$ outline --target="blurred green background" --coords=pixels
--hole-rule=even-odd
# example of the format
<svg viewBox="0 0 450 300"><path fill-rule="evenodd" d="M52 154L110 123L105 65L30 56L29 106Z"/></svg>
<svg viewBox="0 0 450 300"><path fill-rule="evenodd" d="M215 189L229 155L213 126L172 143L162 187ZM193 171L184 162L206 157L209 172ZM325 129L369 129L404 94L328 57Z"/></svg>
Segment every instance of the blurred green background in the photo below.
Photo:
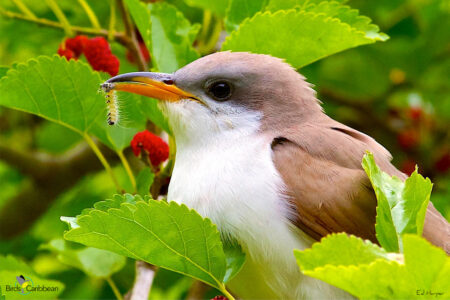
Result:
<svg viewBox="0 0 450 300"><path fill-rule="evenodd" d="M386 42L364 46L342 52L319 61L299 70L314 86L327 114L348 125L372 136L392 153L394 165L406 173L411 173L417 163L421 174L430 178L434 184L431 202L450 220L450 2L434 0L380 0L376 1L350 0L349 5L360 10L362 14L370 17L391 38ZM0 240L0 254L12 254L26 259L35 271L49 278L61 281L67 286L60 298L75 299L85 298L94 299L115 298L104 280L94 279L75 269L61 264L49 250L42 249L41 245L61 236L67 226L59 220L59 216L73 216L94 203L108 197L116 191L104 171L92 172L70 184L52 201L36 209L36 218L15 235L14 228L3 228ZM82 142L80 136L61 126L28 114L0 107L0 147L7 145L26 153L61 154ZM26 21L9 18L0 13L0 66L10 66L43 55L54 55L65 37L64 30L42 26ZM30 179L23 175L16 166L0 155L0 214L12 214L17 216L17 223L24 223L29 216L21 214L21 203L16 201L18 195L31 187ZM152 291L152 299L176 298L186 294L192 280L168 271L160 271ZM59 0L59 4L72 24L89 27L91 23L79 4L71 0ZM131 286L134 276L134 264L129 260L127 266L113 276L120 290L124 292ZM176 6L193 23L203 23L203 13L201 9L191 7L182 0L166 0ZM104 28L108 27L110 1L104 0L88 0ZM44 1L29 0L24 2L37 16L56 21L55 17ZM119 57L121 64L120 73L136 70L136 66L127 60L125 48L118 44L112 43L112 52ZM13 0L2 0L0 6L2 10L18 12ZM123 170L117 166L116 173L125 178Z"/></svg>

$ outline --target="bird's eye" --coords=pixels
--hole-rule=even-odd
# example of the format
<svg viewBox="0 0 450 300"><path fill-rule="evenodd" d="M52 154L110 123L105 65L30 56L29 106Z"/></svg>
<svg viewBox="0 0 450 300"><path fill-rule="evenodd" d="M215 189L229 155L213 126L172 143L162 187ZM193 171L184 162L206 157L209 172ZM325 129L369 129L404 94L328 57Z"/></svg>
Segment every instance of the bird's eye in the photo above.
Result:
<svg viewBox="0 0 450 300"><path fill-rule="evenodd" d="M209 86L208 91L209 94L215 99L220 101L224 101L228 99L231 95L232 90L230 84L226 82L216 82Z"/></svg>

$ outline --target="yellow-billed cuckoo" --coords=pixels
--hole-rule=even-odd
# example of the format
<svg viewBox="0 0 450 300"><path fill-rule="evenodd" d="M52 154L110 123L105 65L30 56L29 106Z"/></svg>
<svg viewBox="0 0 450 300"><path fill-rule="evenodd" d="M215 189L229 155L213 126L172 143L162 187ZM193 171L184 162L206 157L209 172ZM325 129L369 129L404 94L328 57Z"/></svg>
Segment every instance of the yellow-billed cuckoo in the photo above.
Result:
<svg viewBox="0 0 450 300"><path fill-rule="evenodd" d="M124 74L112 78L104 85L109 89L131 92L162 100L159 105L167 116L175 137L177 148L176 159L167 200L186 204L214 222L223 236L237 239L248 255L246 268L258 270L253 273L244 269L243 274L253 278L239 283L255 288L249 297L312 298L346 297L344 293L318 280L301 276L293 255L293 249L305 249L325 235L335 232L345 232L376 242L374 226L377 202L369 180L361 166L362 157L368 149L372 153L381 169L402 179L407 178L390 163L391 155L386 149L370 137L336 121L324 114L312 88L298 72L280 59L265 55L245 53L220 52L199 59L172 74L143 72ZM434 244L450 251L450 226L430 203L426 216L424 236ZM259 280L271 287L263 292Z"/></svg>

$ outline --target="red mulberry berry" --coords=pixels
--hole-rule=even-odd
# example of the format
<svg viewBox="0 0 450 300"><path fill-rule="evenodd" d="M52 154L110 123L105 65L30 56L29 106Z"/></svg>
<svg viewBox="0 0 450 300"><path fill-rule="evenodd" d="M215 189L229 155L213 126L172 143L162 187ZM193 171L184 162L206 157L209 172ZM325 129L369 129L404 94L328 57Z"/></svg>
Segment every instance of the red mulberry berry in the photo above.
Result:
<svg viewBox="0 0 450 300"><path fill-rule="evenodd" d="M131 145L134 155L139 156L143 150L144 151L149 154L149 158L153 166L158 166L164 161L168 159L169 155L169 147L165 141L158 136L152 133L147 130L139 132L134 136L131 142Z"/></svg>
<svg viewBox="0 0 450 300"><path fill-rule="evenodd" d="M88 38L86 36L80 35L73 38L70 38L66 39L65 43L66 47L74 52L76 57L78 58L84 51L84 49L85 45L88 40Z"/></svg>
<svg viewBox="0 0 450 300"><path fill-rule="evenodd" d="M71 58L77 59L75 58L75 54L72 50L65 48L64 50L61 45L58 49L57 53L61 56L66 58L68 60L73 59Z"/></svg>
<svg viewBox="0 0 450 300"><path fill-rule="evenodd" d="M116 56L112 54L110 47L107 41L102 37L98 37L90 39L86 42L84 52L87 60L94 70L106 72L113 76L118 75L119 67L120 63Z"/></svg>

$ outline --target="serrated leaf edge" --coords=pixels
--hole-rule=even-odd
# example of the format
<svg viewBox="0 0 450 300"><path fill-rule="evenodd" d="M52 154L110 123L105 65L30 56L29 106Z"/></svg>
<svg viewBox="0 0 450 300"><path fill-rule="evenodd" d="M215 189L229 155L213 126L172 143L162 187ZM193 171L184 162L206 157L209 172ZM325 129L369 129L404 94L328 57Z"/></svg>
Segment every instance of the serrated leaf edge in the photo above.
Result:
<svg viewBox="0 0 450 300"><path fill-rule="evenodd" d="M83 68L87 68L93 73L98 76L100 82L102 81L100 76L98 72L92 69L90 65L86 63L81 61L69 60L56 54L52 56L46 56L42 55L35 58L31 58L25 62L19 62L14 68L10 68L7 72L6 75L0 78L0 89L5 80L12 80L9 76L19 72L24 69L40 63L42 61L52 62L55 58L61 61L66 61L70 65L77 65ZM93 120L89 126L86 126L84 132L58 119L50 118L40 113L39 108L37 113L32 113L21 108L13 107L14 110L21 111L30 114L36 115L42 118L58 124L76 132L81 135L87 134L90 128L96 121L100 114Z"/></svg>
<svg viewBox="0 0 450 300"><path fill-rule="evenodd" d="M269 16L275 18L279 17L282 15L286 16L290 14L304 15L313 19L325 16L327 17L323 20L326 22L330 22L342 25L342 26L347 28L351 32L358 33L363 37L368 40L369 43L373 43L378 40L366 36L366 32L357 29L344 22L337 18L328 16L324 13L318 13L302 11L299 11L294 8L293 9L283 10L279 10L275 12L268 11L260 12L256 13L253 17L247 18L240 24L238 29L232 32L225 40L222 46L222 49L226 49L226 47L230 41L234 38L234 36L239 34L243 27L254 21L258 18Z"/></svg>
<svg viewBox="0 0 450 300"><path fill-rule="evenodd" d="M66 235L73 231L83 228L80 224L81 220L95 217L94 214L104 215L113 214L114 212L121 211L122 207L129 210L128 205L133 206L137 206L138 204L148 206L152 203L159 205L175 206L179 208L184 209L189 212L206 221L206 225L208 225L213 229L215 233L220 235L216 225L208 218L204 218L195 210L190 208L184 204L179 204L173 201L169 202L150 199L148 203L141 200L137 201L135 205L128 203L121 203L119 208L110 208L106 211L100 210L93 208L88 211L87 214L84 214L77 216L77 223L81 226L64 232L64 237L66 240ZM205 273L209 275L216 283L217 287L222 290L226 289L221 281L222 279L216 277L208 271L180 253L173 249L162 241L160 241L164 244L173 252L183 257ZM131 254L137 259L144 261L145 260L129 250L125 248L126 251ZM163 268L188 276L192 276L190 274L184 273L177 270L171 269L167 267ZM219 239L220 244L223 250L223 242ZM117 243L116 241L112 239L113 242ZM203 281L202 279L198 278L198 280ZM210 284L208 281L204 283ZM123 247L120 243L119 246ZM157 237L158 241L160 239Z"/></svg>

